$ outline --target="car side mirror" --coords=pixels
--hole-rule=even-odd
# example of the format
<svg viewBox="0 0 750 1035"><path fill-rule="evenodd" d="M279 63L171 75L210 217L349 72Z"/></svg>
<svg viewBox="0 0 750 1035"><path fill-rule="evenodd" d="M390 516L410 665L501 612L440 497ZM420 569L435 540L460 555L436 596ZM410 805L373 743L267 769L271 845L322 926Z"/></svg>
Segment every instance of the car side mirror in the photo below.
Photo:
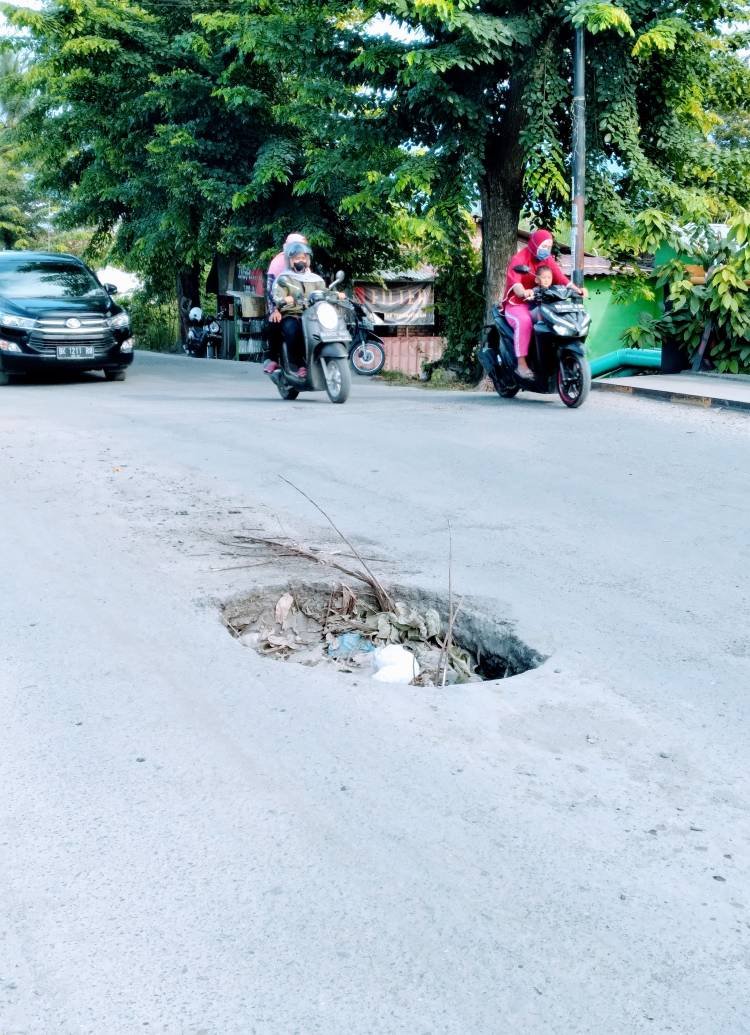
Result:
<svg viewBox="0 0 750 1035"><path fill-rule="evenodd" d="M329 290L332 289L345 280L345 274L343 270L339 270L336 274L334 279L329 286Z"/></svg>
<svg viewBox="0 0 750 1035"><path fill-rule="evenodd" d="M104 285L105 289L109 295L114 295L118 293L118 289L116 285L109 283Z"/></svg>
<svg viewBox="0 0 750 1035"><path fill-rule="evenodd" d="M516 265L513 267L513 271L520 274L527 274L531 272L529 265Z"/></svg>

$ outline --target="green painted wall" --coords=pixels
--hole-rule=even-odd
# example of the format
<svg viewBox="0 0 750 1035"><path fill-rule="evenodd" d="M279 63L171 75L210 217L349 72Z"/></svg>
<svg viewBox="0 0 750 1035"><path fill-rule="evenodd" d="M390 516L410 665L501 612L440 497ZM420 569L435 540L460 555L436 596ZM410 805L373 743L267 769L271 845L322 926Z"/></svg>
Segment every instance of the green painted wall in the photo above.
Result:
<svg viewBox="0 0 750 1035"><path fill-rule="evenodd" d="M613 302L612 295L613 277L591 277L586 279L586 286L589 292L589 297L586 304L592 319L591 328L587 342L589 357L597 357L624 347L621 336L624 330L637 323L641 312L645 311L653 315L659 315L661 308L657 301L650 303L642 301L624 304Z"/></svg>

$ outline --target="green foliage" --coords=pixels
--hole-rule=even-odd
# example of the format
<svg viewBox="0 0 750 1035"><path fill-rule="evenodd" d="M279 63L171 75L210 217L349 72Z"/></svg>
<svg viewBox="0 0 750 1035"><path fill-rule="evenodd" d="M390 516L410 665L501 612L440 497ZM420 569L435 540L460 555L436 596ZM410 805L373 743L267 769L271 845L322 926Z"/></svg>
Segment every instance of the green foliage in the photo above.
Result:
<svg viewBox="0 0 750 1035"><path fill-rule="evenodd" d="M541 215L545 207L561 205L570 199L569 173L566 167L565 143L561 136L561 130L570 102L568 80L561 74L555 43L550 39L541 46L532 61L523 97L526 116L525 124L519 136L526 156L524 182L528 195L527 207Z"/></svg>
<svg viewBox="0 0 750 1035"><path fill-rule="evenodd" d="M62 226L94 226L97 245L107 244L112 259L144 274L148 288L163 296L186 271L196 277L217 251L241 251L252 262L264 262L291 229L307 232L324 267L339 265L365 270L395 258L398 228L383 207L367 211L371 226L360 227L342 203L356 188L341 163L314 164L321 143L308 96L296 77L300 69L289 43L309 35L312 4L282 17L283 4L228 0L218 12L215 0L199 0L194 4L120 0L60 0L41 12L10 10L8 18L29 28L36 58L24 81L30 109L23 120L20 139L26 158L35 164L39 186L62 204Z"/></svg>
<svg viewBox="0 0 750 1035"><path fill-rule="evenodd" d="M151 291L141 290L133 293L127 300L123 299L130 317L132 329L138 348L159 352L175 353L180 351L180 331L174 299L155 297Z"/></svg>
<svg viewBox="0 0 750 1035"><path fill-rule="evenodd" d="M750 72L742 58L745 36L728 28L747 19L746 1L687 0L677 8L668 0L523 4L498 0L223 0L56 0L39 11L8 8L9 20L27 29L35 57L18 95L29 108L18 123L24 159L34 163L36 189L50 193L66 226L92 226L94 247L144 274L150 288L165 294L185 271L197 276L216 252L240 251L253 263L265 263L289 230L307 232L324 273L341 266L360 275L426 260L447 268L443 289L457 313L466 302L466 285L455 273L456 257L465 255L467 211L481 198L489 244L485 249L484 302L498 296L521 209L552 226L568 210L571 139L571 50L574 25L587 28L588 216L604 249L617 258L653 249L679 225L725 220L750 206ZM716 283L714 312L739 320L743 291L724 274ZM474 288L470 314L446 318L455 355L464 356L476 325ZM402 31L398 35L378 31L377 15L389 15ZM10 225L18 215L9 197L5 211Z"/></svg>
<svg viewBox="0 0 750 1035"><path fill-rule="evenodd" d="M481 337L484 308L484 299L481 260L475 249L467 244L462 248L457 250L451 261L446 263L437 277L435 286L436 310L442 335L446 338L446 346L440 365L453 370L465 381L477 380L479 368L475 353Z"/></svg>
<svg viewBox="0 0 750 1035"><path fill-rule="evenodd" d="M626 329L623 335L623 340L627 346L635 348L656 348L662 345L661 331L659 324L659 318L643 311L639 316L638 323Z"/></svg>
<svg viewBox="0 0 750 1035"><path fill-rule="evenodd" d="M22 70L19 58L13 53L0 51L0 248L25 248L31 246L37 231L34 193L31 178L20 160L15 132L24 112L23 105L19 103L17 93Z"/></svg>
<svg viewBox="0 0 750 1035"><path fill-rule="evenodd" d="M634 35L631 19L626 10L615 4L603 2L596 0L581 0L581 2L570 4L569 8L572 22L576 27L583 26L590 32L594 34L613 30L621 34Z"/></svg>
<svg viewBox="0 0 750 1035"><path fill-rule="evenodd" d="M657 271L657 286L667 289L668 309L660 319L642 317L640 323L626 332L625 339L636 347L656 347L668 340L678 341L690 353L698 347L705 328L710 321L712 329L709 357L720 372L750 373L750 249L747 244L750 234L750 211L744 210L732 219L727 239L720 240L706 227L694 227L691 241L682 244L705 272L705 284L693 284L688 276L683 260L677 257L662 264Z"/></svg>

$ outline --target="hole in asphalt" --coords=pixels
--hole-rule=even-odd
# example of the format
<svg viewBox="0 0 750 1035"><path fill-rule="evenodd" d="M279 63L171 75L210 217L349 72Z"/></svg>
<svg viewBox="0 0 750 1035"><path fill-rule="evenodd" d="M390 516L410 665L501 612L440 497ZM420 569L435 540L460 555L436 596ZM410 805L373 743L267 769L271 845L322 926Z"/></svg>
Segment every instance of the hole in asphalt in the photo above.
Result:
<svg viewBox="0 0 750 1035"><path fill-rule="evenodd" d="M518 638L511 624L470 600L452 601L453 623L448 598L403 586L391 590L396 610L382 611L369 588L338 582L332 583L299 581L292 584L268 586L225 604L221 610L222 621L232 635L264 657L311 666L327 664L346 672L365 671L381 681L433 685L464 683L507 678L537 667L546 659Z"/></svg>

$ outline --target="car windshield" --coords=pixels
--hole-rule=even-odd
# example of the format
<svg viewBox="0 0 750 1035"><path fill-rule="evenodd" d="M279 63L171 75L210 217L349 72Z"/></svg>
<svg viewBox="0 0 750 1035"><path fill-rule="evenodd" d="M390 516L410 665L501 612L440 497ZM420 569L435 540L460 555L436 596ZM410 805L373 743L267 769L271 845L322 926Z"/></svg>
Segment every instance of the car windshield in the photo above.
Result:
<svg viewBox="0 0 750 1035"><path fill-rule="evenodd" d="M100 295L104 290L88 270L81 265L52 259L32 259L0 264L0 295L13 299L30 298L85 298Z"/></svg>

